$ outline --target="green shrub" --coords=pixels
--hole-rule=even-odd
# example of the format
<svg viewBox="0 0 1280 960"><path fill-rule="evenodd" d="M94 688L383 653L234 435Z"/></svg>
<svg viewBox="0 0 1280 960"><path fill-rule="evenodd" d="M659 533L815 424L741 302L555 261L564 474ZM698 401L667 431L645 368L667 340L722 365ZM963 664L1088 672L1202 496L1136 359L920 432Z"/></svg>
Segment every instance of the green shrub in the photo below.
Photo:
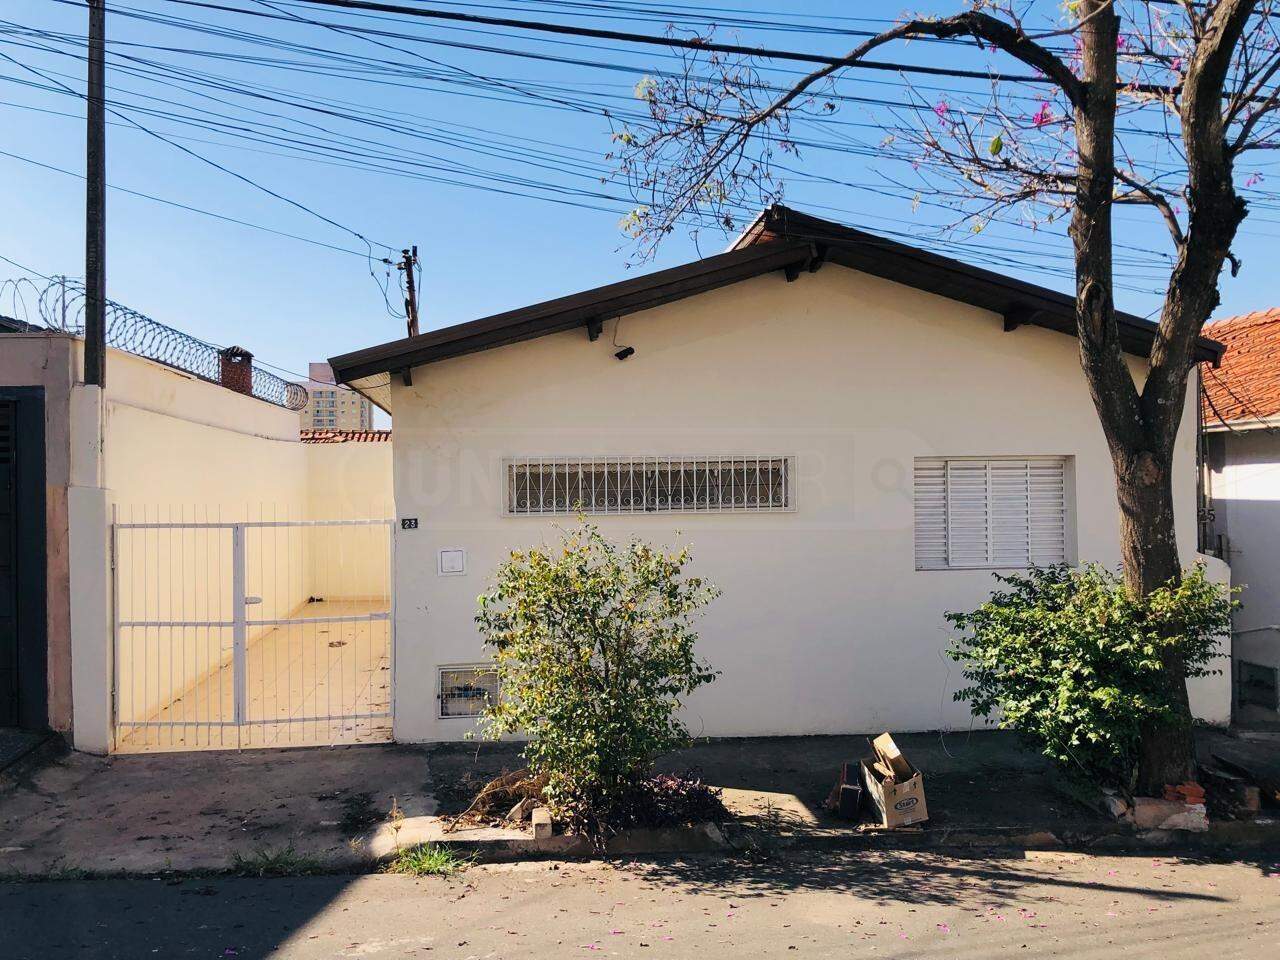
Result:
<svg viewBox="0 0 1280 960"><path fill-rule="evenodd" d="M996 717L999 727L1017 730L1060 765L1100 782L1130 787L1136 765L1141 727L1151 719L1176 715L1161 679L1161 652L1170 647L1182 656L1189 678L1214 673L1207 665L1217 652L1219 638L1230 630L1231 592L1207 580L1200 565L1181 579L1142 598L1135 597L1115 575L1093 564L1077 570L1064 566L1034 570L1025 575L995 576L1006 587L972 613L947 613L947 618L962 635L947 652L960 665L970 685L954 694L957 701L968 701L975 716Z"/></svg>
<svg viewBox="0 0 1280 960"><path fill-rule="evenodd" d="M493 589L479 598L478 624L495 661L501 694L499 702L486 706L483 731L491 738L518 732L529 738L523 753L533 775L546 777L545 795L555 817L597 840L609 832L612 813L626 807L657 756L688 744L690 735L676 715L685 696L713 679L717 673L695 655L694 614L718 595L716 589L698 578L684 575L689 551L667 554L637 541L620 548L602 537L596 527L586 524L566 535L560 549L516 552L499 569Z"/></svg>

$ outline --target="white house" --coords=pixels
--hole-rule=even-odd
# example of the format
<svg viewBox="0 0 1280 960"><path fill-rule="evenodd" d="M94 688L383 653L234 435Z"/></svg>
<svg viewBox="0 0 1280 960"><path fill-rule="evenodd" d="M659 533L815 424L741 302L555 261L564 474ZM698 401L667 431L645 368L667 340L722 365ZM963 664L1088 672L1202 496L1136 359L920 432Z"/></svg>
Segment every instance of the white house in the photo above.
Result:
<svg viewBox="0 0 1280 960"><path fill-rule="evenodd" d="M1229 348L1219 368L1204 366L1202 414L1206 441L1205 495L1213 511L1208 524L1212 549L1230 564L1233 583L1243 590L1233 624L1237 719L1279 721L1277 691L1280 672L1280 309L1274 308L1214 322L1205 331Z"/></svg>
<svg viewBox="0 0 1280 960"><path fill-rule="evenodd" d="M990 573L1065 560L1119 563L1117 509L1108 454L1080 366L1069 296L779 207L773 207L722 255L331 359L337 377L394 414L396 739L408 741L452 740L471 730L476 691L490 683L474 618L477 597L510 549L555 540L579 502L609 537L692 547L696 570L723 589L702 623L700 650L723 674L688 703L690 729L705 736L786 735L967 727L968 709L951 699L962 678L943 652L950 639L944 612L975 607L995 586ZM1191 390L1177 452L1178 533L1186 564L1196 561L1196 391ZM1230 711L1225 682L1206 681L1192 691L1196 714L1221 723ZM1154 326L1122 315L1119 331L1140 380ZM1202 339L1198 358L1216 362L1221 347Z"/></svg>

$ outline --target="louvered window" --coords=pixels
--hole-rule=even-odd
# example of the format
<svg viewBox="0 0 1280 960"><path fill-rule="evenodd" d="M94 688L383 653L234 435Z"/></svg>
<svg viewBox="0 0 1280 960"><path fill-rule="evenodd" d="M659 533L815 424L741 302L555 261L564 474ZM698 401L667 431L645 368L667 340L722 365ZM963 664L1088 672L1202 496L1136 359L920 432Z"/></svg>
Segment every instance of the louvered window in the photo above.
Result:
<svg viewBox="0 0 1280 960"><path fill-rule="evenodd" d="M982 568L1024 568L1050 565L1067 561L1067 483L1066 458L1037 458L964 459L920 458L914 464L915 561L917 569Z"/></svg>
<svg viewBox="0 0 1280 960"><path fill-rule="evenodd" d="M654 512L741 512L784 511L793 508L792 461L787 457L687 458L557 458L512 460L506 463L506 512L513 515L582 513L593 514L628 514Z"/></svg>

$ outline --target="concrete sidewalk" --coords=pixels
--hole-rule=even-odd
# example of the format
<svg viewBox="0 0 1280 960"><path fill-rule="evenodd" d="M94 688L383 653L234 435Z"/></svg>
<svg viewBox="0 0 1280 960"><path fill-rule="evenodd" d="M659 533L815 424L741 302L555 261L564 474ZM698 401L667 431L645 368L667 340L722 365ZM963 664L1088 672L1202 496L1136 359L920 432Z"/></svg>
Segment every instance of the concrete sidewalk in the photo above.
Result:
<svg viewBox="0 0 1280 960"><path fill-rule="evenodd" d="M445 816L465 808L479 783L522 765L518 745L482 742L424 747L381 745L233 752L172 753L104 758L68 754L0 788L0 876L67 876L228 870L238 858L288 851L301 870L368 870L372 858L421 841L448 840L483 857L578 853L561 839L540 848L525 830L497 827L445 832ZM695 771L721 789L734 819L717 829L643 838L620 850L637 853L724 849L753 854L773 848L863 846L896 847L947 846L1078 847L1133 840L1129 828L1098 815L1073 799L1047 762L1004 732L902 735L896 738L905 755L923 772L931 819L927 827L880 833L836 819L821 807L842 762L868 753L865 737L756 738L702 742L659 763L671 772ZM1280 844L1280 825L1238 824L1226 842Z"/></svg>
<svg viewBox="0 0 1280 960"><path fill-rule="evenodd" d="M386 816L394 803L409 817L433 813L424 749L411 747L382 745L232 752L213 751L102 757L70 753L0 788L0 875L68 875L226 870L237 856L292 848L298 858L308 858L332 868L360 861L350 842Z"/></svg>

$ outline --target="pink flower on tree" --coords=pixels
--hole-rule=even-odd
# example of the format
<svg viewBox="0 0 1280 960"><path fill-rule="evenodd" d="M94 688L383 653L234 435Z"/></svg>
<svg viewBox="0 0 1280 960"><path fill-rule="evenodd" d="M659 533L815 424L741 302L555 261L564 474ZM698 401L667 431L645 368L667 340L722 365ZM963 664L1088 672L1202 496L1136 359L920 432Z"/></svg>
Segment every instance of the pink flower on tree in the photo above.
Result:
<svg viewBox="0 0 1280 960"><path fill-rule="evenodd" d="M946 120L950 110L949 103L945 100L939 100L933 109L938 118L942 120Z"/></svg>
<svg viewBox="0 0 1280 960"><path fill-rule="evenodd" d="M1049 101L1042 101L1039 108L1032 118L1032 124L1038 128L1042 127L1050 123L1054 120L1054 115Z"/></svg>

